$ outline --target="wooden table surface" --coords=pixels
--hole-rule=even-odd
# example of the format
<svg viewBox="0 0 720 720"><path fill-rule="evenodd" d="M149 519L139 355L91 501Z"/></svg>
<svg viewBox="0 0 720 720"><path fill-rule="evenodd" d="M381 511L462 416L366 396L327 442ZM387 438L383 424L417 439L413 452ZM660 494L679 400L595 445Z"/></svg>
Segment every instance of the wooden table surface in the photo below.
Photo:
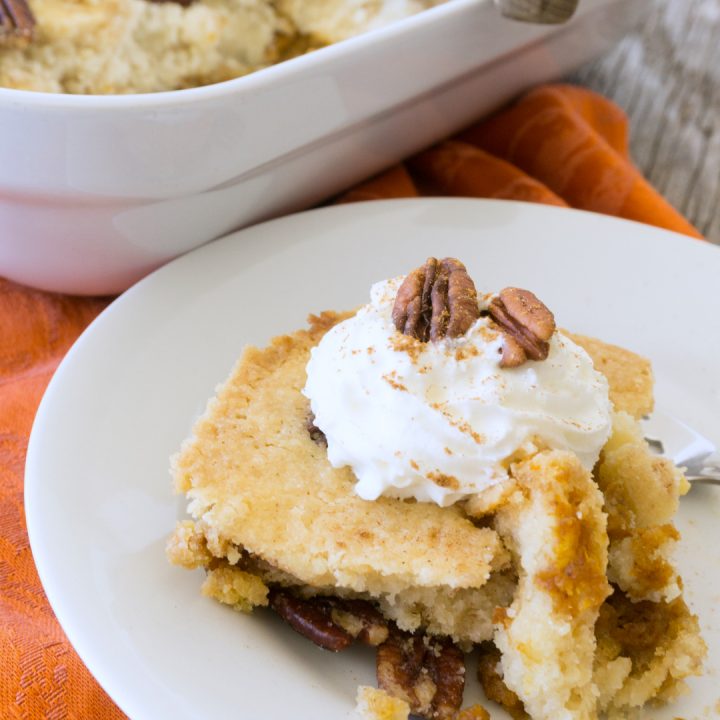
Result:
<svg viewBox="0 0 720 720"><path fill-rule="evenodd" d="M648 0L648 18L606 56L576 72L569 80L596 90L618 103L630 116L632 157L648 179L711 241L720 245L720 0Z"/></svg>

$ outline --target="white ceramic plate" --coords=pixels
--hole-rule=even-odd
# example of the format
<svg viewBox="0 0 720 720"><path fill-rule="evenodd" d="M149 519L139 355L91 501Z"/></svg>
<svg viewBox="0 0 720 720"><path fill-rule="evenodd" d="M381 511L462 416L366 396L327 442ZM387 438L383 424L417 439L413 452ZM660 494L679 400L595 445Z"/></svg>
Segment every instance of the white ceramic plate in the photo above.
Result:
<svg viewBox="0 0 720 720"><path fill-rule="evenodd" d="M378 202L329 208L288 217L246 230L190 253L148 277L111 305L77 342L50 383L33 428L26 469L26 509L32 547L42 581L59 620L86 664L122 709L134 719L281 719L335 720L351 717L357 685L374 683L373 653L360 647L337 656L315 648L265 611L246 617L200 596L201 574L169 566L164 557L164 544L184 506L171 492L167 462L246 343L263 344L272 336L301 327L308 311L349 308L365 302L371 282L409 270L431 254L463 258L480 288L496 289L509 284L532 288L554 311L561 325L626 346L654 359L658 403L720 443L717 419L720 409L720 252L711 246L650 227L591 214L520 203L447 199ZM716 608L720 602L720 491L699 487L683 501L679 523L684 535L680 559L691 605L698 612L711 652L708 666L715 674L720 664L720 630ZM691 681L692 693L672 707L647 713L653 718L696 717L718 701L717 675ZM471 666L466 700L479 697Z"/></svg>

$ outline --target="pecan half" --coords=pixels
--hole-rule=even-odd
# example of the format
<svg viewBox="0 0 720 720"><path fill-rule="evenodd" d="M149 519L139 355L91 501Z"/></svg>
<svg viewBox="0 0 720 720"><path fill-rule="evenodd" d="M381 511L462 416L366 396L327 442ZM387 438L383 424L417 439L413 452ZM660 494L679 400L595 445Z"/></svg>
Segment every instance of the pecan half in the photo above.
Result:
<svg viewBox="0 0 720 720"><path fill-rule="evenodd" d="M393 321L398 332L414 337L423 342L440 340L445 337L457 337L464 334L479 316L476 288L464 265L454 258L437 259L430 257L424 265L414 270L405 278L398 291L392 313Z"/></svg>
<svg viewBox="0 0 720 720"><path fill-rule="evenodd" d="M387 623L381 614L370 603L360 600L344 599L332 597L316 597L305 599L299 598L286 591L275 588L270 591L269 598L270 606L297 632L321 647L335 652L345 649L356 639L366 644L375 646L385 641L388 635Z"/></svg>
<svg viewBox="0 0 720 720"><path fill-rule="evenodd" d="M334 621L354 637L367 645L376 646L382 643L387 639L389 631L387 623L382 614L369 603L361 600L331 598L329 602L332 608L331 615Z"/></svg>
<svg viewBox="0 0 720 720"><path fill-rule="evenodd" d="M556 328L553 314L532 292L514 287L509 287L502 290L490 303L488 309L490 315L503 332L505 339L502 358L500 363L501 367L517 367L528 359L543 360L547 358L549 350L549 341Z"/></svg>
<svg viewBox="0 0 720 720"><path fill-rule="evenodd" d="M274 589L269 592L269 604L295 631L307 638L322 648L336 652L344 649L352 643L354 637L332 620L330 607L315 600L303 600L281 590Z"/></svg>
<svg viewBox="0 0 720 720"><path fill-rule="evenodd" d="M379 687L390 694L407 702L412 713L429 720L450 720L460 708L464 686L465 670L463 653L450 641L409 634L393 629L386 641L378 647L377 660L377 675Z"/></svg>

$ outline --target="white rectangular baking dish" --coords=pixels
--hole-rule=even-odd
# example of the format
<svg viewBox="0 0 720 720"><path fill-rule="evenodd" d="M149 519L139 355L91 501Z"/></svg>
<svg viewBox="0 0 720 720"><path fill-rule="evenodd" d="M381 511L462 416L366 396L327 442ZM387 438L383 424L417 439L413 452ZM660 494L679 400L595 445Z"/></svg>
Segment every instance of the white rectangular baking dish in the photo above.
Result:
<svg viewBox="0 0 720 720"><path fill-rule="evenodd" d="M119 292L170 258L242 226L312 205L458 129L535 84L556 78L606 50L634 23L648 0L582 0L574 19L562 26L531 25L502 18L491 0L453 0L396 23L244 77L208 87L146 95L112 96L70 96L0 89L0 275L49 290L90 294Z"/></svg>

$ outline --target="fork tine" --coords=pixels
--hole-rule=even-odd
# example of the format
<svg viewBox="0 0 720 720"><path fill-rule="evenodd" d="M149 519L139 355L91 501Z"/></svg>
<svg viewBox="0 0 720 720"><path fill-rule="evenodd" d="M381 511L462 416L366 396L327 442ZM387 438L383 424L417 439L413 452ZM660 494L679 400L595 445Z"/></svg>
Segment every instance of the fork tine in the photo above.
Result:
<svg viewBox="0 0 720 720"><path fill-rule="evenodd" d="M691 484L702 483L720 485L720 455L714 443L692 427L674 417L656 409L651 416L643 418L643 429L646 442L654 450L670 458L674 464L684 469L686 478Z"/></svg>

